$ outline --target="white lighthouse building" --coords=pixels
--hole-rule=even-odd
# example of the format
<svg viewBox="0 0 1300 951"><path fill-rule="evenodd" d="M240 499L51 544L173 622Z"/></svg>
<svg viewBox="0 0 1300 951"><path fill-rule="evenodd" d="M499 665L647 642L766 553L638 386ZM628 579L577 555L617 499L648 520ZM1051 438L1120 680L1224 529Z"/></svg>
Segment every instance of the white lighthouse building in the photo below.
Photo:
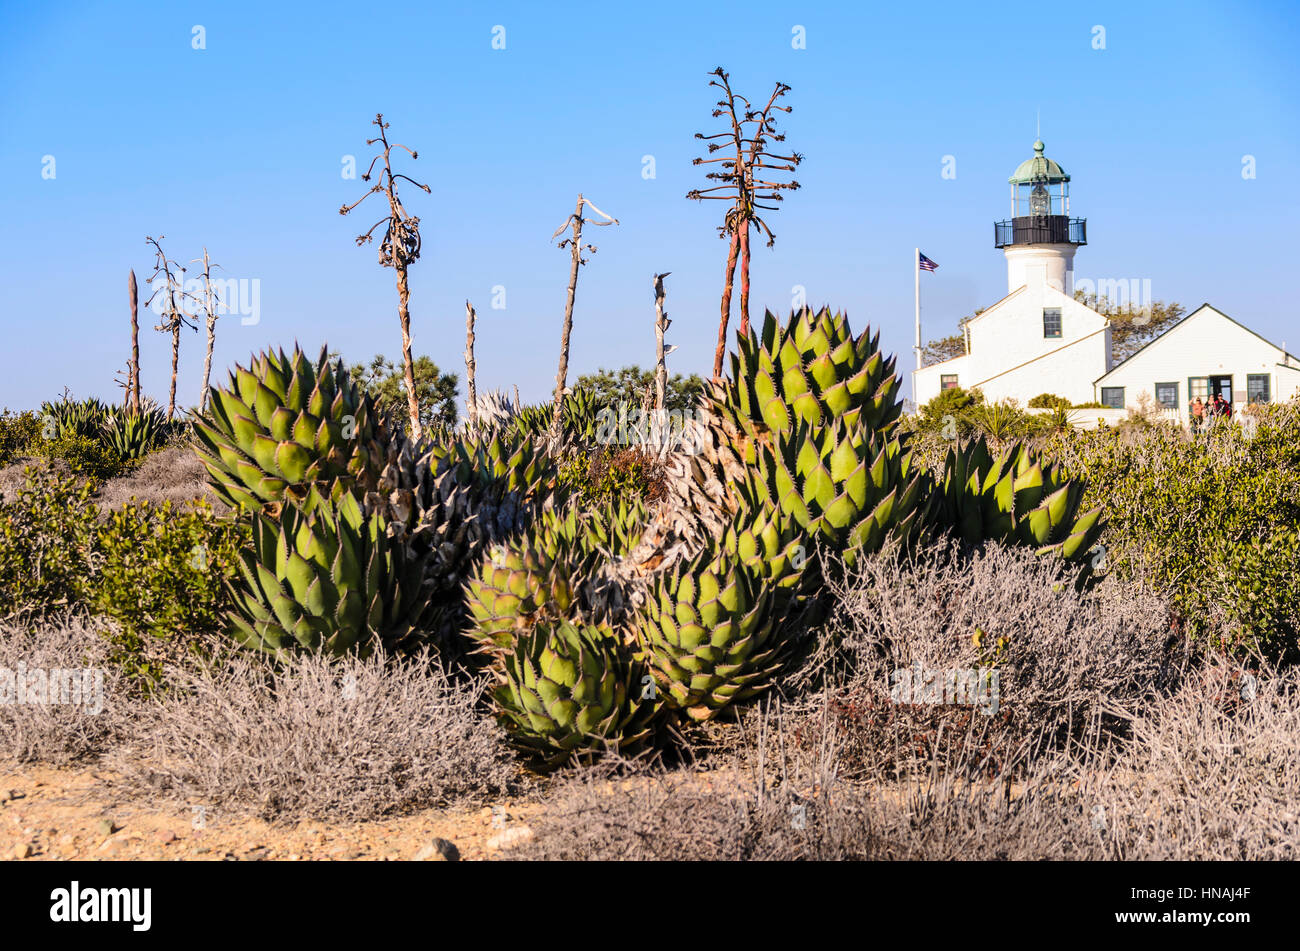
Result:
<svg viewBox="0 0 1300 951"><path fill-rule="evenodd" d="M1073 298L1075 252L1087 243L1086 219L1070 216L1069 174L1045 154L1041 139L1033 144L1034 154L1011 175L1011 218L994 222L995 247L1003 251L1007 270L1007 295L965 323L965 354L913 371L913 396L921 406L949 387L979 388L990 403L1010 397L1023 405L1038 394L1052 394L1077 403L1100 402L1119 410L1138 405L1143 393L1186 422L1191 401L1217 392L1239 407L1247 402L1290 399L1300 387L1300 361L1209 305L1203 305L1122 363L1112 363L1111 327L1107 318Z"/></svg>

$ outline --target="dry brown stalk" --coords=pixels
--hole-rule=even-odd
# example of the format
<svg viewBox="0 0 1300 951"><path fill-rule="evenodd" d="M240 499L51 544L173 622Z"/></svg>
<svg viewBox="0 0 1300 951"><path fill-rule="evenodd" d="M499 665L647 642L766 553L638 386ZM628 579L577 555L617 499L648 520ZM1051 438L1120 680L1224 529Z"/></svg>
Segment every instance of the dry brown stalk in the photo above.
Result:
<svg viewBox="0 0 1300 951"><path fill-rule="evenodd" d="M656 321L655 325L656 341L655 401L654 408L658 411L665 410L667 377L666 362L666 355L677 348L673 347L665 348L665 334L671 322L665 311L665 292L662 280L672 272L665 272L655 275L653 282L655 297L655 305Z"/></svg>
<svg viewBox="0 0 1300 951"><path fill-rule="evenodd" d="M711 115L715 118L726 117L731 128L712 135L696 133L695 138L707 141L709 155L723 149L732 150L729 154L715 158L695 158L694 165L721 163L721 171L710 172L705 177L722 184L690 191L686 197L697 200L725 200L731 202L718 233L730 241L724 279L718 340L715 352L714 377L720 379L730 316L733 282L738 259L740 267L741 299L740 334L749 333L750 246L749 231L752 226L767 235L769 248L774 244L774 234L759 214L758 210L777 210L782 191L800 188L798 181L779 182L760 177L778 171L793 172L803 159L800 154L778 155L768 151L768 142L783 142L785 137L776 131L774 111L791 112L792 108L775 103L792 88L778 81L768 102L761 110L754 109L748 99L732 91L728 74L719 66L711 75L718 77L709 84L722 90L724 95Z"/></svg>
<svg viewBox="0 0 1300 951"><path fill-rule="evenodd" d="M561 350L554 397L554 412L551 431L558 436L560 430L564 395L567 389L566 385L573 312L579 266L587 262L580 256L583 250L595 253L597 249L593 244L582 245L582 232L584 224L599 226L618 224L618 220L603 212L579 194L574 212L557 228L552 236L553 240L568 228L572 228L572 236L559 241L558 248L571 247L571 266L562 331ZM582 217L584 204L605 221Z"/></svg>
<svg viewBox="0 0 1300 951"><path fill-rule="evenodd" d="M128 283L128 295L131 314L131 357L128 370L128 401L132 412L138 413L140 409L139 348L139 336L138 315L139 293L134 269L130 269Z"/></svg>
<svg viewBox="0 0 1300 951"><path fill-rule="evenodd" d="M405 145L387 142L386 131L390 124L384 122L381 113L371 122L381 130L376 138L366 140L367 147L377 142L382 144L382 152L374 157L362 180L369 181L376 164L382 158L384 167L379 172L380 180L355 203L341 206L340 215L346 215L372 194L384 192L388 200L390 212L355 240L359 246L373 241L373 232L381 225L386 225L386 230L379 249L379 264L396 270L404 370L404 378L412 435L416 440L422 436L414 377L410 330L408 266L420 257L419 218L407 214L398 197L396 179L404 179L427 193L431 193L429 186L417 182L403 174L392 171L390 155L393 148L405 149L415 161L419 154Z"/></svg>
<svg viewBox="0 0 1300 951"><path fill-rule="evenodd" d="M206 409L209 393L209 381L215 338L215 324L218 318L217 311L220 301L211 279L211 268L221 266L211 263L205 246L202 259L194 259L193 264L201 260L204 265L203 273L204 293L203 305L206 321L207 341L199 405L201 411Z"/></svg>
<svg viewBox="0 0 1300 951"><path fill-rule="evenodd" d="M465 357L467 376L467 407L470 430L475 430L477 426L476 388L475 377L476 364L474 356L474 346L475 334L474 329L476 316L475 311L467 298L466 303L466 333L467 337L465 353Z"/></svg>
<svg viewBox="0 0 1300 951"><path fill-rule="evenodd" d="M157 240L148 235L145 241L154 248L157 259L154 272L149 281L151 285L160 282L146 302L147 307L159 293L164 295L160 323L154 330L172 335L171 374L167 418L169 422L174 417L178 366L180 330L187 325L197 332L197 325L189 322L185 308L186 304L194 302L194 297L184 290L183 276L186 270L175 261L168 260L159 242L166 236L161 234ZM177 279L174 269L179 269L182 277Z"/></svg>

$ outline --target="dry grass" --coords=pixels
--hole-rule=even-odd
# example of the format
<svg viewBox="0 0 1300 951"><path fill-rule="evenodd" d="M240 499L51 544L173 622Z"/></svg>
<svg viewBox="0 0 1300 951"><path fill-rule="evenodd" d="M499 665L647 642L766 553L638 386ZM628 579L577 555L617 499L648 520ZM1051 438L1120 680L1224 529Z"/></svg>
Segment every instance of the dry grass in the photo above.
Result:
<svg viewBox="0 0 1300 951"><path fill-rule="evenodd" d="M24 624L15 622L0 624L0 676L7 680L9 671L14 675L13 693L0 701L0 763L15 764L34 762L65 766L95 756L103 749L121 741L125 710L117 674L105 663L106 645L101 635L102 622L71 615ZM18 703L16 674L57 670L83 671L103 669L102 708L84 693L82 703L49 703L48 680L44 703L38 693ZM0 686L0 695L9 691ZM61 699L74 699L70 694Z"/></svg>
<svg viewBox="0 0 1300 951"><path fill-rule="evenodd" d="M1214 658L1187 678L1178 693L1154 706L1135 722L1131 754L1110 771L1098 795L1111 820L1107 838L1116 857L1145 859L1294 860L1300 857L1300 671L1258 670L1251 674L1221 658Z"/></svg>
<svg viewBox="0 0 1300 951"><path fill-rule="evenodd" d="M261 659L218 651L208 663L189 662L168 669L169 692L150 700L131 690L106 660L105 621L71 616L0 626L0 672L96 668L104 670L101 711L92 704L18 703L12 694L0 704L0 764L93 765L110 768L126 793L154 798L193 799L274 820L307 816L339 820L364 819L431 805L470 804L517 787L518 770L496 724L479 706L483 684L454 679L426 657L399 661L303 659L273 674Z"/></svg>
<svg viewBox="0 0 1300 951"><path fill-rule="evenodd" d="M148 455L136 470L126 475L106 481L97 493L96 500L103 509L116 510L134 498L156 504L168 501L179 503L200 498L208 500L218 512L225 511L227 507L206 488L206 471L189 445L172 445Z"/></svg>
<svg viewBox="0 0 1300 951"><path fill-rule="evenodd" d="M833 609L818 635L818 650L791 684L824 689L832 711L838 716L847 748L842 766L855 777L874 781L929 767L932 755L966 746L981 753L962 761L984 775L1002 772L1104 733L1123 732L1142 704L1175 683L1184 658L1173 653L1170 612L1163 601L1143 588L1107 580L1084 594L1073 589L1072 574L1057 561L992 543L971 552L946 541L910 560L890 551L864 560L844 580L831 583ZM950 671L997 673L997 691L937 703L894 690L919 671L925 675Z"/></svg>
<svg viewBox="0 0 1300 951"><path fill-rule="evenodd" d="M969 739L933 746L927 763L917 754L905 775L861 776L860 734L828 690L783 710L778 702L748 709L735 726L731 768L719 769L717 760L681 768L611 762L562 775L529 821L536 838L511 856L540 859L774 860L929 859L1293 860L1300 857L1300 671L1244 670L1213 656L1184 675L1176 689L1146 699L1134 713L1124 734L1097 731L1021 762L1016 769L989 770L987 751ZM168 699L142 702L119 690L110 671L101 714L50 704L0 704L0 762L97 763L120 772L120 789L138 799L189 800L278 821L306 818L367 819L431 805L475 803L521 787L495 727L476 707L479 685L454 682L430 664L304 660L272 679L266 666L243 658L220 670L191 670ZM76 617L0 629L0 668L78 668L103 661L97 623Z"/></svg>
<svg viewBox="0 0 1300 951"><path fill-rule="evenodd" d="M209 491L206 484L206 471L191 448L184 444L173 444L148 455L136 469L124 475L106 480L96 492L95 501L105 510L117 510L133 498L158 504L168 500L178 503L202 498L208 500L218 512L227 510L225 504ZM29 466L39 469L48 469L64 479L72 474L67 462L58 458L50 460L43 459L22 459L0 469L0 494L12 497L24 483L24 469Z"/></svg>
<svg viewBox="0 0 1300 951"><path fill-rule="evenodd" d="M139 705L132 745L113 750L107 760L137 791L244 808L268 820L302 818L364 819L424 806L477 800L507 791L517 770L496 726L477 706L483 684L455 681L427 657L399 661L311 658L297 660L275 674L254 659L238 657L222 670L190 670L164 698Z"/></svg>
<svg viewBox="0 0 1300 951"><path fill-rule="evenodd" d="M25 470L30 467L38 471L48 471L61 478L66 478L73 473L65 460L57 459L48 460L43 458L22 458L7 466L0 468L0 496L11 499L17 496L18 491L25 485Z"/></svg>
<svg viewBox="0 0 1300 951"><path fill-rule="evenodd" d="M705 774L683 768L616 777L608 766L577 771L561 781L547 808L532 821L536 837L518 856L545 860L1043 860L1293 860L1300 856L1300 686L1296 673L1257 672L1252 695L1243 697L1241 673L1216 660L1188 677L1175 694L1156 699L1134 721L1132 739L1059 751L1033 761L1016 781L1006 774L971 782L973 748L967 747L954 759L933 758L929 770L895 782L859 783L843 778L842 734L824 706L815 744L800 744L778 714L750 712L741 765L736 772Z"/></svg>
<svg viewBox="0 0 1300 951"><path fill-rule="evenodd" d="M536 837L511 856L539 859L773 860L926 859L1294 860L1300 857L1300 670L1245 669L1212 655L1191 666L1170 640L1165 604L1142 589L1108 580L1083 595L1061 582L1056 565L1022 552L987 545L980 551L931 553L913 564L889 554L870 559L840 585L812 667L822 685L743 711L737 723L712 725L720 747L690 766L608 762L559 776L529 821ZM109 766L121 791L141 800L188 800L277 821L370 819L430 806L475 804L527 788L481 701L482 684L455 680L427 658L399 662L304 659L275 674L256 658L221 655L213 666L173 665L166 697L134 698L106 668L103 711L39 703L0 703L0 763ZM974 627L1004 638L998 716L957 705L899 704L890 696L891 672L915 662L942 669L986 662L969 636ZM104 666L103 623L71 616L0 627L0 671Z"/></svg>

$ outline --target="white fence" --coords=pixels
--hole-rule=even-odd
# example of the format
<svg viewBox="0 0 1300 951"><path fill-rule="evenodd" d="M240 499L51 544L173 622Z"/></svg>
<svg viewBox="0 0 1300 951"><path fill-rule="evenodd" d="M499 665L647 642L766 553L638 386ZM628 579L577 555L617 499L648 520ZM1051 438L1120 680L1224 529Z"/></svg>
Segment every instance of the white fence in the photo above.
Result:
<svg viewBox="0 0 1300 951"><path fill-rule="evenodd" d="M1077 429L1086 430L1095 429L1101 426L1113 426L1128 418L1128 408L1081 408L1066 410L1073 424ZM1172 424L1181 426L1185 423L1177 409L1163 409L1152 415L1152 422ZM1041 414L1053 412L1053 410L1044 408L1028 408L1027 412L1033 414Z"/></svg>

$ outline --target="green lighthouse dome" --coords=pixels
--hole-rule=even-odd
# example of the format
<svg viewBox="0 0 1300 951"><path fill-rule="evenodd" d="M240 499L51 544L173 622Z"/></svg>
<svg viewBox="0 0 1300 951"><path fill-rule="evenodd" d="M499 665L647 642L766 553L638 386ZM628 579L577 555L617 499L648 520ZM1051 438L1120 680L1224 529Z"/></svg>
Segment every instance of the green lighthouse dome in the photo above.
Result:
<svg viewBox="0 0 1300 951"><path fill-rule="evenodd" d="M1021 163L1009 180L1012 185L1037 183L1052 184L1070 182L1070 177L1059 164L1044 155L1044 144L1040 138L1033 143L1035 156Z"/></svg>

